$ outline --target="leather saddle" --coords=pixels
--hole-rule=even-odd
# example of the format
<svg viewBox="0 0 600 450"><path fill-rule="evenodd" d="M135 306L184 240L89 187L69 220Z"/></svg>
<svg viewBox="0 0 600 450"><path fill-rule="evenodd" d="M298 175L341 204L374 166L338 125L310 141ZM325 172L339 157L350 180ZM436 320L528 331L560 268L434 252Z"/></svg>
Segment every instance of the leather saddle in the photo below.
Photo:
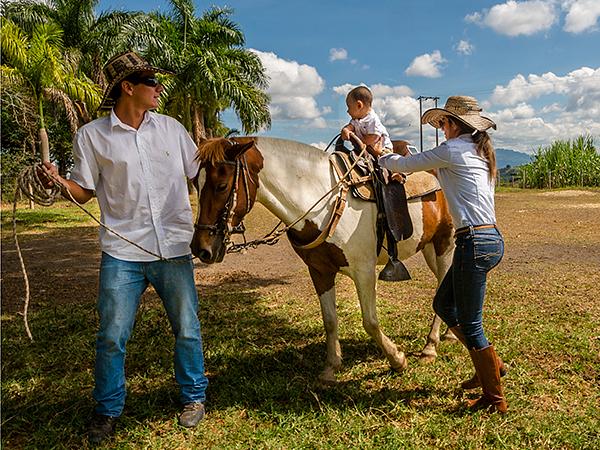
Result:
<svg viewBox="0 0 600 450"><path fill-rule="evenodd" d="M377 254L381 251L385 237L388 243L387 249L390 259L380 274L379 278L387 281L398 281L410 279L410 275L402 263L397 258L396 242L407 239L412 236L413 227L408 208L408 200L423 196L440 189L437 179L429 174L422 172L405 176L403 182L393 179L389 171L378 166L373 157L369 153L364 157L360 157L360 149L349 150L338 140L334 151L330 157L330 161L340 179L345 177L348 181L352 195L357 198L367 201L376 202L378 211L377 224Z"/></svg>

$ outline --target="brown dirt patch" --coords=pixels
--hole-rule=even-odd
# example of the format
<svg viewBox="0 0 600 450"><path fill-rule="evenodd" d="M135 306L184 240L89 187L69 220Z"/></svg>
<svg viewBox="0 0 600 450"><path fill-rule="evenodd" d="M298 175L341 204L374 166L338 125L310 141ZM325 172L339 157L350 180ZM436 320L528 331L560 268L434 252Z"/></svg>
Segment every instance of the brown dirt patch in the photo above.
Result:
<svg viewBox="0 0 600 450"><path fill-rule="evenodd" d="M589 295L599 299L600 239L600 191L559 191L553 192L519 191L515 192L502 192L497 195L497 213L499 225L506 239L506 258L496 271L504 274L519 273L534 279L547 277L548 266L563 270L589 272L597 281L591 284ZM97 272L100 254L95 226L74 228L54 229L45 233L21 236L20 241L31 284L31 310L60 303L79 302L94 304L97 286ZM287 239L283 238L278 244L251 249L245 254L228 254L222 264L206 265L196 261L196 279L201 295L231 283L240 283L249 289L255 289L268 294L277 284L277 290L283 294L290 292L297 296L314 298L316 308L318 303L305 266L289 245ZM23 280L12 239L2 239L2 309L4 314L12 314L21 309L24 293ZM248 239L261 237L278 222L262 205L257 205L247 219ZM425 266L421 257L409 259L408 265L411 271L421 271Z"/></svg>

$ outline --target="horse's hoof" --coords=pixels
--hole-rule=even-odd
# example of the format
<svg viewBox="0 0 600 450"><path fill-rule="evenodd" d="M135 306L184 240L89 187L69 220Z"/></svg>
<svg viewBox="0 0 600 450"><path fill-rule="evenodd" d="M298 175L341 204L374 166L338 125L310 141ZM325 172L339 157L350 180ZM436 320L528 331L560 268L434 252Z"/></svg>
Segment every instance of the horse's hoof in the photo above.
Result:
<svg viewBox="0 0 600 450"><path fill-rule="evenodd" d="M330 368L324 370L321 373L318 378L319 383L324 386L328 387L337 384L337 380L335 374L335 370L334 370Z"/></svg>
<svg viewBox="0 0 600 450"><path fill-rule="evenodd" d="M407 368L408 364L407 358L405 357L404 353L400 352L399 362L391 366L392 369L397 372L400 373L402 372Z"/></svg>
<svg viewBox="0 0 600 450"><path fill-rule="evenodd" d="M335 377L331 377L320 375L318 378L318 383L323 387L332 387L336 385L337 381Z"/></svg>
<svg viewBox="0 0 600 450"><path fill-rule="evenodd" d="M451 342L458 342L458 338L452 333L451 332L449 333L445 333L445 334L441 336L441 340Z"/></svg>
<svg viewBox="0 0 600 450"><path fill-rule="evenodd" d="M426 364L433 363L435 360L437 355L433 354L430 354L422 353L419 358L419 361L422 363L428 363Z"/></svg>

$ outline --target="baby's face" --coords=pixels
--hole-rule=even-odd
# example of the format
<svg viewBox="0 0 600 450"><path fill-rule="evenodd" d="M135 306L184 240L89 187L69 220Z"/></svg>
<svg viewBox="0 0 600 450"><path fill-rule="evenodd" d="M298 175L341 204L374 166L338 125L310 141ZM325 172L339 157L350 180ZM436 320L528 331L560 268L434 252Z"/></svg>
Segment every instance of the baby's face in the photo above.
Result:
<svg viewBox="0 0 600 450"><path fill-rule="evenodd" d="M346 98L347 109L348 113L352 119L362 119L368 114L369 110L369 106L364 103L365 102L360 101L356 101L352 99Z"/></svg>

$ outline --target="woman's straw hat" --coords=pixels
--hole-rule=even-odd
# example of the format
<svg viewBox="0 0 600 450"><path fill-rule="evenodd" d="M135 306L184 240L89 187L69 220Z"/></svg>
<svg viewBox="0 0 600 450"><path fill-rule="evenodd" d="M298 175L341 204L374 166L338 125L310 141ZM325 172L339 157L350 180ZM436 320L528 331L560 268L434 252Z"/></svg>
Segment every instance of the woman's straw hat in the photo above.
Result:
<svg viewBox="0 0 600 450"><path fill-rule="evenodd" d="M104 92L103 98L98 109L100 110L113 108L115 101L111 94L114 88L128 76L136 72L150 71L168 74L172 74L172 72L152 66L143 58L133 51L128 51L117 55L110 59L104 66L103 72L108 84Z"/></svg>
<svg viewBox="0 0 600 450"><path fill-rule="evenodd" d="M427 110L423 115L420 122L424 124L428 123L436 128L440 128L440 120L447 116L451 117L478 131L485 131L490 128L496 129L496 124L490 119L479 114L482 110L475 98L468 96L452 96L448 98L444 108L435 108Z"/></svg>

